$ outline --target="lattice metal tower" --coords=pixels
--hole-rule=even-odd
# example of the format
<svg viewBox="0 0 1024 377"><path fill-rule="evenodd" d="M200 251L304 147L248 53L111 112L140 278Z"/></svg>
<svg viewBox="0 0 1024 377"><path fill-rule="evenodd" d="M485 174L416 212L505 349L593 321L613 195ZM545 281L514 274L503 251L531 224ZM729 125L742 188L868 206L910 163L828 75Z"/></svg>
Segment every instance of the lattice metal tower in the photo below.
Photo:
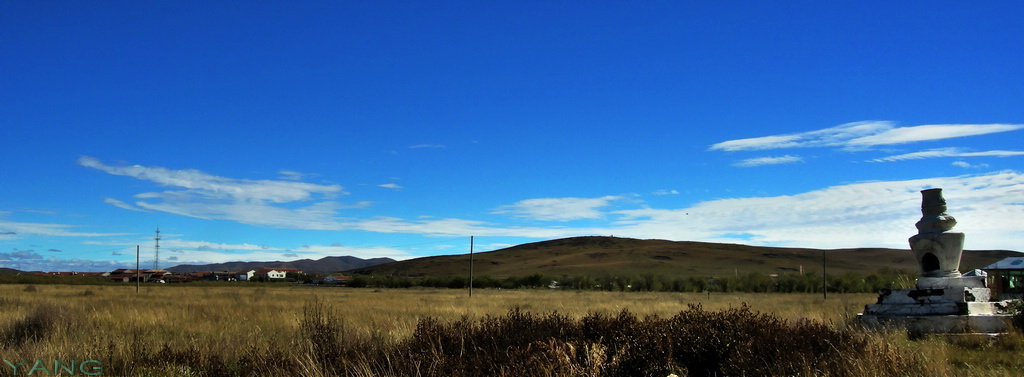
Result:
<svg viewBox="0 0 1024 377"><path fill-rule="evenodd" d="M153 268L154 270L159 269L159 242L161 238L160 236L160 232L159 228L157 228L155 234L154 241L155 239L155 254Z"/></svg>

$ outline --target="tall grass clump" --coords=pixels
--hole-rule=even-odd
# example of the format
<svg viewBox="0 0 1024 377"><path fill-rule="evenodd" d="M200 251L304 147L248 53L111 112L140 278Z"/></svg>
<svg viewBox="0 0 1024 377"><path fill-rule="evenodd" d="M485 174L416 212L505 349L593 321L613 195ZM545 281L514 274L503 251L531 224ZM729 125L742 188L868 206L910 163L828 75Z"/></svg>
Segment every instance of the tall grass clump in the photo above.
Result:
<svg viewBox="0 0 1024 377"><path fill-rule="evenodd" d="M915 368L912 358L895 355L887 366L875 366L873 357L893 352L869 341L869 337L852 329L836 329L821 323L808 321L787 322L769 314L755 313L745 306L716 312L703 310L699 305L693 305L670 318L651 316L640 318L625 310L616 315L590 314L576 321L558 314L536 315L514 309L502 317L486 317L478 321L463 319L447 323L428 318L421 320L415 332L403 347L410 369L405 373L426 376L474 376L491 375L546 376L569 375L632 376L665 376L671 374L694 376L739 376L812 375L848 376L862 375L867 368L873 376L902 375Z"/></svg>
<svg viewBox="0 0 1024 377"><path fill-rule="evenodd" d="M1018 332L1024 332L1024 301L1020 300L1015 300L1010 303L1010 311L1012 314L1012 323Z"/></svg>
<svg viewBox="0 0 1024 377"><path fill-rule="evenodd" d="M576 351L588 349L589 344L581 344L582 337L578 323L565 316L554 313L541 316L522 311L517 308L500 317L488 316L474 322L466 317L448 323L432 318L421 319L411 337L400 347L407 358L403 364L410 368L405 372L425 376L570 375L587 368L585 364L594 364Z"/></svg>
<svg viewBox="0 0 1024 377"><path fill-rule="evenodd" d="M12 323L0 334L0 342L6 348L18 347L28 342L33 342L43 340L62 329L70 327L72 323L72 317L65 308L49 303L38 306L23 318Z"/></svg>
<svg viewBox="0 0 1024 377"><path fill-rule="evenodd" d="M314 376L369 376L394 375L380 372L390 369L385 360L394 357L395 350L389 347L390 343L378 338L357 334L348 330L343 318L323 299L316 297L305 305L299 320L296 336L288 342L284 350L272 347L252 346L239 362L236 369L240 375L291 375Z"/></svg>

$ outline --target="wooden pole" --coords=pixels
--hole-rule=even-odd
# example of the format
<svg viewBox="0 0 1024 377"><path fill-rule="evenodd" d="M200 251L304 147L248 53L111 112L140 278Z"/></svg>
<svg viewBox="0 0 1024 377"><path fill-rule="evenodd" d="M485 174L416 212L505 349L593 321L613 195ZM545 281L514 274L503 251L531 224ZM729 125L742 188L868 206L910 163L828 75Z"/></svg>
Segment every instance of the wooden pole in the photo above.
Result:
<svg viewBox="0 0 1024 377"><path fill-rule="evenodd" d="M136 293L140 292L139 291L139 286L140 282L139 281L140 277L139 266L139 245L137 245L137 250L136 254L137 258L136 269Z"/></svg>
<svg viewBox="0 0 1024 377"><path fill-rule="evenodd" d="M828 298L827 297L827 276L826 267L825 250L822 250L822 254L823 276L823 300Z"/></svg>
<svg viewBox="0 0 1024 377"><path fill-rule="evenodd" d="M473 253L474 240L474 236L471 236L470 243L470 267L469 290L469 296L472 297L473 291L474 264Z"/></svg>

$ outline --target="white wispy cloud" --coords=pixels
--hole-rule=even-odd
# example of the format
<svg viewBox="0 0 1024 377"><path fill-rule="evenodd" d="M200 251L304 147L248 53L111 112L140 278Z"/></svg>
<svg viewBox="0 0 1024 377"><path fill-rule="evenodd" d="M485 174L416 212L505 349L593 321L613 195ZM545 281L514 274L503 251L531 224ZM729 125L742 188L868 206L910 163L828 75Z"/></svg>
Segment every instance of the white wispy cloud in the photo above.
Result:
<svg viewBox="0 0 1024 377"><path fill-rule="evenodd" d="M918 126L894 128L875 134L859 137L848 141L849 146L869 146L899 144L935 140L973 136L1020 130L1024 125L1016 124L942 124L938 125L922 125Z"/></svg>
<svg viewBox="0 0 1024 377"><path fill-rule="evenodd" d="M961 148L939 148L903 154L868 160L871 162L890 162L906 160L934 158L955 157L1001 157L1024 156L1024 151L1017 151L997 150L978 152L969 152Z"/></svg>
<svg viewBox="0 0 1024 377"><path fill-rule="evenodd" d="M280 175L280 179L292 181L299 181L311 177L316 176L316 174L310 174L293 171L287 170L281 170L277 173Z"/></svg>
<svg viewBox="0 0 1024 377"><path fill-rule="evenodd" d="M585 227L515 226L460 219L432 219L408 220L397 218L377 218L353 223L354 229L384 233L409 233L442 236L476 236L521 237L543 239L599 234L631 237L779 246L828 248L877 247L907 248L906 239L916 233L915 223L920 217L920 189L944 187L950 213L960 221L955 230L967 232L969 249L1020 249L1016 242L1024 230L1024 174L1012 170L991 174L858 183L829 187L797 194L766 197L731 198L712 200L677 209L647 208L601 211L603 207L595 204L581 206L587 219L609 219L604 224ZM544 208L539 204L514 207L523 216L531 215L530 208ZM565 221L561 218L539 210L537 217L553 221ZM742 240L735 238L737 234L746 235Z"/></svg>
<svg viewBox="0 0 1024 377"><path fill-rule="evenodd" d="M0 261L3 261L4 267L12 268L24 271L72 271L89 272L110 271L119 268L124 268L129 267L126 263L121 261L107 260L69 259L45 258L3 260L0 254ZM130 266L134 269L134 265Z"/></svg>
<svg viewBox="0 0 1024 377"><path fill-rule="evenodd" d="M437 144L416 144L418 145L413 145L408 148L413 149L422 149L426 148L429 149L439 149L446 148L446 146L445 145Z"/></svg>
<svg viewBox="0 0 1024 377"><path fill-rule="evenodd" d="M951 165L967 169L986 169L990 166L987 164L971 164L967 162L963 161L954 161Z"/></svg>
<svg viewBox="0 0 1024 377"><path fill-rule="evenodd" d="M325 201L298 208L288 208L261 202L223 202L215 198L209 198L193 193L166 192L139 196L150 199L160 199L159 203L140 201L135 204L150 210L209 220L228 220L253 225L281 228L316 230L342 230L335 217L337 211L345 207L335 202Z"/></svg>
<svg viewBox="0 0 1024 377"><path fill-rule="evenodd" d="M286 249L262 245L250 244L246 243L242 244L230 244L201 241L194 241L174 239L165 239L162 246L171 249L209 250L251 251L280 251Z"/></svg>
<svg viewBox="0 0 1024 377"><path fill-rule="evenodd" d="M236 249L228 247L218 248L185 248L177 250L175 254L179 259L177 264L196 264L221 263L235 261L273 261L301 259L319 259L331 256L352 256L365 259L371 258L386 257L398 260L413 258L413 256L404 250L388 247L367 247L312 245L305 245L295 249L287 249L278 247L258 248L246 248ZM201 241L192 241L201 244L206 243Z"/></svg>
<svg viewBox="0 0 1024 377"><path fill-rule="evenodd" d="M840 147L850 149L861 149L875 146L899 144L946 139L1013 131L1024 128L1023 124L952 124L924 125L905 127L895 127L891 121L864 121L850 123L814 131L799 133L730 140L714 144L708 149L731 152L735 151L817 147Z"/></svg>
<svg viewBox="0 0 1024 377"><path fill-rule="evenodd" d="M671 195L678 195L681 193L677 190L674 189L670 190L663 189L652 192L652 195L660 196Z"/></svg>
<svg viewBox="0 0 1024 377"><path fill-rule="evenodd" d="M148 211L138 208L117 199L111 198L105 198L104 201L106 203L114 206L120 208L133 211L144 212L148 212Z"/></svg>
<svg viewBox="0 0 1024 377"><path fill-rule="evenodd" d="M1020 248L1012 242L1024 229L1024 204L1020 199L1024 194L1024 174L1009 171L986 175L930 178L913 180L858 183L831 187L793 195L712 200L681 209L643 209L615 211L626 218L618 220L614 234L662 238L728 242L730 234L748 234L752 244L833 248L872 246L906 248L905 239L916 232L914 224L919 217L920 189L942 187L949 204L949 212L960 221L957 230L968 233L968 248Z"/></svg>
<svg viewBox="0 0 1024 377"><path fill-rule="evenodd" d="M843 145L850 140L891 130L893 126L891 122L883 121L865 121L849 123L824 129L800 133L731 140L714 144L708 149L726 151L761 150L808 147L839 146Z"/></svg>
<svg viewBox="0 0 1024 377"><path fill-rule="evenodd" d="M361 202L347 206L329 199L344 193L342 186L267 180L238 179L216 176L192 169L173 170L160 167L132 166L113 166L105 164L95 158L84 156L77 161L80 165L92 168L114 175L125 176L182 189L159 192L137 193L135 205L147 210L157 211L204 219L230 220L248 224L287 228L336 230L335 214L339 209L366 206L370 202ZM124 208L131 206L115 199L106 202ZM294 202L312 202L304 206L295 206Z"/></svg>
<svg viewBox="0 0 1024 377"><path fill-rule="evenodd" d="M403 187L397 184L393 183L385 183L387 184L382 184L378 185L378 187L396 190L402 189Z"/></svg>
<svg viewBox="0 0 1024 377"><path fill-rule="evenodd" d="M309 200L318 194L330 197L344 193L340 185L321 185L308 183L265 180L236 179L216 176L192 169L174 170L160 167L130 166L115 166L107 165L92 157L84 156L79 158L78 163L83 166L99 170L114 175L125 176L154 182L166 186L183 188L192 191L178 191L182 192L201 192L203 196L228 198L241 201L251 200L278 203Z"/></svg>
<svg viewBox="0 0 1024 377"><path fill-rule="evenodd" d="M17 222L0 219L0 238L7 237L7 239L19 238L25 236L75 237L103 237L128 235L130 233L111 233L85 232L75 231L74 229L83 227L76 225L45 223L39 223Z"/></svg>
<svg viewBox="0 0 1024 377"><path fill-rule="evenodd" d="M526 199L510 205L501 206L490 213L497 214L510 214L517 217L548 221L565 221L587 219L600 219L604 214L597 209L607 206L611 202L623 198L620 196L606 196L597 198L578 198L574 197L558 198L548 198Z"/></svg>
<svg viewBox="0 0 1024 377"><path fill-rule="evenodd" d="M805 161L799 156L784 155L785 156L751 158L743 160L737 163L733 164L733 166L740 167L752 167L768 165L789 164Z"/></svg>

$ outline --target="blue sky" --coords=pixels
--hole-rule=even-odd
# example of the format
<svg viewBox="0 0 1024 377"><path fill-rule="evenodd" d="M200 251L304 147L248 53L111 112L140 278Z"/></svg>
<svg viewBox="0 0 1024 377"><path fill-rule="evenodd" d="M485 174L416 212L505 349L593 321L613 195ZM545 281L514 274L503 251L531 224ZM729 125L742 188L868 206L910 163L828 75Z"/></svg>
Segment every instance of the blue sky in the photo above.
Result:
<svg viewBox="0 0 1024 377"><path fill-rule="evenodd" d="M821 248L902 247L915 231L921 189L941 186L970 249L1019 249L1024 235L1024 124L1024 6L1015 2L564 2L51 2L7 1L0 6L0 266L30 270L102 270L133 266L135 245L141 245L144 265L152 265L154 229L162 229L161 266L239 260L288 260L336 255L403 258L468 252L468 238L475 235L478 252L562 236L599 235Z"/></svg>

